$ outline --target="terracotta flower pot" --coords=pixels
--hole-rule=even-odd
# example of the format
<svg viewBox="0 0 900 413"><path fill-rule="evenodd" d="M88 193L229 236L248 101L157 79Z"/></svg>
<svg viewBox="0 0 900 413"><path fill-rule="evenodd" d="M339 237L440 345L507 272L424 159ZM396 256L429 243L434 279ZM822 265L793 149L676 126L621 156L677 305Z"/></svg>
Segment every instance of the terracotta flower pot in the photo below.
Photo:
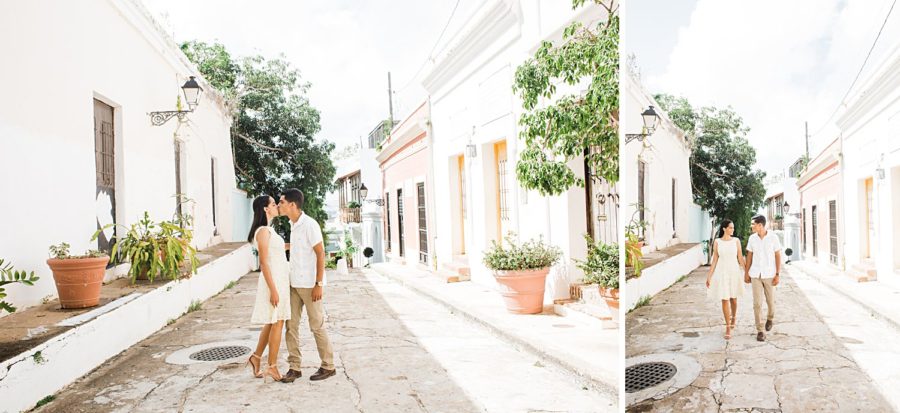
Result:
<svg viewBox="0 0 900 413"><path fill-rule="evenodd" d="M98 305L102 283L109 257L99 257L97 258L57 259L47 259L47 264L51 268L62 308L67 309L92 307Z"/></svg>
<svg viewBox="0 0 900 413"><path fill-rule="evenodd" d="M600 294L605 300L607 304L610 308L617 309L619 308L619 289L613 289L609 288L599 287Z"/></svg>
<svg viewBox="0 0 900 413"><path fill-rule="evenodd" d="M542 268L540 269L517 271L494 271L494 276L499 286L499 290L502 296L508 312L519 314L535 314L543 312L543 302L545 287L545 278L549 272L549 268Z"/></svg>

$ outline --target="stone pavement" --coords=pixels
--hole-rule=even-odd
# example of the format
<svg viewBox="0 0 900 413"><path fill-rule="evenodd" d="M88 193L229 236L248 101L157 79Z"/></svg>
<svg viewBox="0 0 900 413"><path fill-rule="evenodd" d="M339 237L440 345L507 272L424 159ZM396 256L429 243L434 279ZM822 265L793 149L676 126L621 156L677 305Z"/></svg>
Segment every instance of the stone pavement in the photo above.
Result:
<svg viewBox="0 0 900 413"><path fill-rule="evenodd" d="M204 303L202 309L183 316L174 323L117 356L56 395L56 399L36 411L43 412L134 412L279 411L324 412L505 412L550 411L594 412L617 411L617 401L579 383L576 377L566 371L542 364L535 356L516 350L480 327L470 323L413 292L377 274L356 272L346 275L330 272L326 295L327 327L334 346L337 375L320 383L307 380L320 363L304 315L301 326L304 377L292 384L274 383L252 378L248 367L240 364L199 363L187 365L168 364L166 360L172 353L199 344L237 340L254 348L259 327L248 323L258 275L254 272L242 278L239 284ZM286 348L282 343L279 366L283 374L287 370Z"/></svg>
<svg viewBox="0 0 900 413"><path fill-rule="evenodd" d="M836 411L888 412L894 410L867 374L861 370L844 343L855 338L834 335L787 269L776 291L776 312L774 328L768 333L766 342L756 342L751 292L749 285L743 298L739 299L737 328L731 340L725 341L720 303L706 299L705 279L709 267L700 267L682 280L653 298L650 303L629 313L626 318L626 347L627 357L656 353L677 353L694 358L701 366L699 377L690 385L661 400L648 400L629 407L628 411L764 411L787 412Z"/></svg>
<svg viewBox="0 0 900 413"><path fill-rule="evenodd" d="M502 298L495 288L475 282L464 282L450 283L433 273L394 264L383 263L371 266L378 272L426 296L457 313L487 328L497 335L563 368L576 372L589 381L589 383L612 397L617 397L622 368L619 329L605 329L601 320L588 317L563 317L555 313L552 306L545 306L544 313L531 315L513 314L506 311Z"/></svg>

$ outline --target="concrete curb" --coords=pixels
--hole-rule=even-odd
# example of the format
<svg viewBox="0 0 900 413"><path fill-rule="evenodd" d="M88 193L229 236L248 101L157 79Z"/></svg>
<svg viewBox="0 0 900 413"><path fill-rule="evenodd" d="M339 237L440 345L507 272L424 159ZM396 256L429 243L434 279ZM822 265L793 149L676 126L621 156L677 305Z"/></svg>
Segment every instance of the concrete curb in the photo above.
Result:
<svg viewBox="0 0 900 413"><path fill-rule="evenodd" d="M108 360L166 326L168 320L180 317L195 300L204 301L221 292L226 284L242 277L251 271L253 258L248 243L197 269L198 273L190 278L168 282L127 302L14 357L0 363L0 398L3 402L1 412L16 412L32 409L39 400L60 390L104 363Z"/></svg>
<svg viewBox="0 0 900 413"><path fill-rule="evenodd" d="M508 342L521 351L527 352L563 370L575 375L591 388L612 397L618 401L618 387L605 382L585 371L581 367L537 347L520 337L506 331L501 327L490 322L482 319L474 312L463 309L449 301L442 298L425 289L398 276L382 271L378 268L364 268L360 270L374 272L391 280L421 295L470 321L478 324L496 336Z"/></svg>
<svg viewBox="0 0 900 413"><path fill-rule="evenodd" d="M885 314L874 306L845 291L845 289L837 283L828 279L825 277L812 274L800 265L794 264L789 267L792 269L796 269L815 281L827 287L836 293L861 306L875 318L889 325L900 332L900 322Z"/></svg>

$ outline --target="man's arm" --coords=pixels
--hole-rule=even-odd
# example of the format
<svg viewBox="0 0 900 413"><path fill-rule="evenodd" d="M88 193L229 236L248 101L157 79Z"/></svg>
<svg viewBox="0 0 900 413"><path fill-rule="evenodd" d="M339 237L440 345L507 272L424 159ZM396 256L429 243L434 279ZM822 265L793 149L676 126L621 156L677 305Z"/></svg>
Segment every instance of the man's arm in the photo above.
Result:
<svg viewBox="0 0 900 413"><path fill-rule="evenodd" d="M749 249L748 248L747 255L745 262L745 278L744 276L745 283L749 283L751 282L750 278L749 271L751 267L753 258L753 251Z"/></svg>
<svg viewBox="0 0 900 413"><path fill-rule="evenodd" d="M318 284L324 280L325 268L325 256L323 243L319 241L313 248L316 255L316 285L313 287L312 296L313 301L319 301L323 295L323 288Z"/></svg>
<svg viewBox="0 0 900 413"><path fill-rule="evenodd" d="M776 272L772 282L773 286L777 286L778 285L780 281L781 259L781 253L780 249L775 251L775 264Z"/></svg>

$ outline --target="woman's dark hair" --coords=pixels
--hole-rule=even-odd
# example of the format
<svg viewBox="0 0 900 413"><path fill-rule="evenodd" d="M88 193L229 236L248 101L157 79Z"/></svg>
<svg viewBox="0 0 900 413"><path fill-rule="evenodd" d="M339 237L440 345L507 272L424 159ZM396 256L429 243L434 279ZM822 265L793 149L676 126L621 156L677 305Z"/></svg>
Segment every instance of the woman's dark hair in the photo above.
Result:
<svg viewBox="0 0 900 413"><path fill-rule="evenodd" d="M718 232L716 236L716 238L720 238L724 236L724 232L727 227L732 224L732 221L728 219L724 219L721 223Z"/></svg>
<svg viewBox="0 0 900 413"><path fill-rule="evenodd" d="M267 215L264 209L267 207L271 199L271 197L267 195L263 195L254 199L252 203L253 217L250 231L248 237L248 243L252 243L256 232L260 227L269 225Z"/></svg>

